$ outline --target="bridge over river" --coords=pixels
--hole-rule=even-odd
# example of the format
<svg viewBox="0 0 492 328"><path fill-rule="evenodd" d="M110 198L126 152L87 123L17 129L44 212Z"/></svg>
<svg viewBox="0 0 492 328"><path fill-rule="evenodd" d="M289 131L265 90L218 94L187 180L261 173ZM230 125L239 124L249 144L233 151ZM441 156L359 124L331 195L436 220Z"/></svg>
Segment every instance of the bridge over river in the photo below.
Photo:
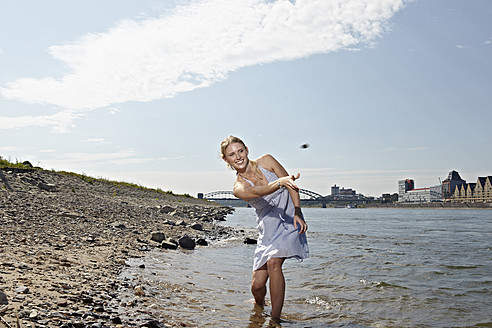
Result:
<svg viewBox="0 0 492 328"><path fill-rule="evenodd" d="M226 206L232 206L236 207L247 206L246 202L242 200L235 197L232 191L215 191L203 194L198 194L198 198L202 198L216 202ZM317 205L318 203L324 207L327 206L323 196L315 192L308 190L304 189L300 189L299 193L302 205Z"/></svg>

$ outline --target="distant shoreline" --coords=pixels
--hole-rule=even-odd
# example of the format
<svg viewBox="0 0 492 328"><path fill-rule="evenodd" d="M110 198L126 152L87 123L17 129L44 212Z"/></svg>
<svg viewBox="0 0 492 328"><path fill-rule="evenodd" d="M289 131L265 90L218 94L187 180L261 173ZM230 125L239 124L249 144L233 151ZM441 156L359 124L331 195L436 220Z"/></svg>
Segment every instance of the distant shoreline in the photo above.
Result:
<svg viewBox="0 0 492 328"><path fill-rule="evenodd" d="M418 209L416 208L433 209L479 209L492 210L492 203L459 203L437 202L431 203L391 203L379 204L375 203L371 204L358 204L355 206L350 207L353 208L385 208L390 209L395 208ZM307 204L301 201L301 208L324 208L321 203L313 205ZM224 206L239 207L247 207L246 204L237 205L229 203L221 203L217 201L216 202ZM326 208L342 208L346 208L347 205L338 205L326 204Z"/></svg>
<svg viewBox="0 0 492 328"><path fill-rule="evenodd" d="M402 203L380 204L366 204L359 207L368 208L408 208L412 209L416 208L439 209L492 209L492 203L462 203L440 202L434 202L430 203Z"/></svg>

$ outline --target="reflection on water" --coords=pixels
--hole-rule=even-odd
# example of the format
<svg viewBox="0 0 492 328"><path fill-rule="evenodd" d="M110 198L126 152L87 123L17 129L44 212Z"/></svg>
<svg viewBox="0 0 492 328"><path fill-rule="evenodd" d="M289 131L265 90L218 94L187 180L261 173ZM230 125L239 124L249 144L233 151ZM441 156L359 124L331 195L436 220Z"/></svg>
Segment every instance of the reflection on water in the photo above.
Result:
<svg viewBox="0 0 492 328"><path fill-rule="evenodd" d="M492 307L492 212L476 210L445 210L305 209L305 215L310 223L309 240L311 257L300 264L295 260L286 261L284 265L287 286L286 299L281 323L274 323L269 316L269 304L263 309L253 305L249 287L254 246L235 243L198 248L194 251L155 251L144 259L136 259L126 273L146 282L147 289L155 289L155 307L173 318L186 318L186 326L205 327L245 327L252 328L275 327L492 327L492 320L489 312ZM238 209L225 224L254 228L254 212L250 209ZM143 262L147 268L138 270L138 264Z"/></svg>

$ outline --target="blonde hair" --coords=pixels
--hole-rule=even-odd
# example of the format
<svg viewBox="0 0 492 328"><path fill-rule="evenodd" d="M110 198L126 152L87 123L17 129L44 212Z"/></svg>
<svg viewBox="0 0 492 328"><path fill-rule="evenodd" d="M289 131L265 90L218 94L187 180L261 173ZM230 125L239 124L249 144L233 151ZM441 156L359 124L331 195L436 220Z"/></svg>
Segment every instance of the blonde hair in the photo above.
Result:
<svg viewBox="0 0 492 328"><path fill-rule="evenodd" d="M243 141L238 137L234 136L231 135L223 140L221 143L220 148L222 159L226 160L226 148L231 144L235 143L239 143L243 145L246 150L248 148L247 147ZM257 179L262 179L263 175L260 170L256 161L252 160L248 160L254 173L255 177L259 178ZM228 164L226 165L230 168L233 168Z"/></svg>

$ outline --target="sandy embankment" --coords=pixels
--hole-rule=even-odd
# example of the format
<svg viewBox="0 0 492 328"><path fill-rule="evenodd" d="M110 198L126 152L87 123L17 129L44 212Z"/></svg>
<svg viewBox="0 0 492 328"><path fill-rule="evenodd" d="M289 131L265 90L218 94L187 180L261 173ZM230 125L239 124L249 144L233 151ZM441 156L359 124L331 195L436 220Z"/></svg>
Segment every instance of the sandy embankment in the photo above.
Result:
<svg viewBox="0 0 492 328"><path fill-rule="evenodd" d="M186 234L196 240L201 238L210 243L233 234L242 239L242 233L214 224L231 210L205 201L149 190L40 170L2 169L0 175L0 326L15 327L18 316L21 327L151 327L187 326L180 318L168 318L152 312L145 297L134 295L135 286L117 278L128 258L144 256L148 250L158 247L161 243L151 240L152 232L159 231L167 238L177 240ZM131 295L130 299L120 295Z"/></svg>

